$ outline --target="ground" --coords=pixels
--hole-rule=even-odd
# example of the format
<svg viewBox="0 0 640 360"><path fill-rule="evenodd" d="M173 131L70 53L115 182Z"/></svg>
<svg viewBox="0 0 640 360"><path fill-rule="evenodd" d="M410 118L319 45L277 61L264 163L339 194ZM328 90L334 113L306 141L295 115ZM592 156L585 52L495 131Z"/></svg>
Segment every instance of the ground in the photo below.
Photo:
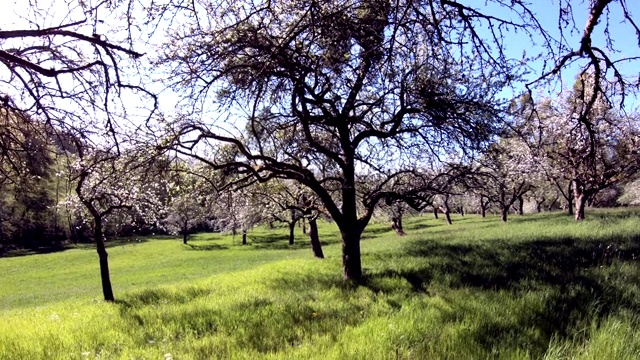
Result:
<svg viewBox="0 0 640 360"><path fill-rule="evenodd" d="M298 228L296 245L287 245L287 228L261 228L249 233L249 245L241 246L239 237L199 233L184 246L178 238L121 239L108 248L117 303L108 305L101 300L97 254L91 246L73 248L60 252L0 258L0 359L208 359L213 358L378 359L479 359L483 358L548 359L640 359L640 211L625 209L588 212L586 222L576 223L562 213L516 216L503 225L497 217L457 216L452 226L428 216L405 219L406 237L397 237L386 223L371 224L362 238L363 265L366 277L360 285L342 281L339 236L335 225L324 223L319 230L327 259L314 259L306 238Z"/></svg>

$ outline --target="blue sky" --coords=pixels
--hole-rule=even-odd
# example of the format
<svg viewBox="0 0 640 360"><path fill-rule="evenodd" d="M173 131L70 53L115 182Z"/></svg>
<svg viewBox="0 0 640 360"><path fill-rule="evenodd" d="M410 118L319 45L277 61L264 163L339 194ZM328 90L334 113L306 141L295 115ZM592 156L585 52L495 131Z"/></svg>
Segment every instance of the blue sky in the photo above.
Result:
<svg viewBox="0 0 640 360"><path fill-rule="evenodd" d="M602 49L614 60L626 57L640 57L640 47L639 40L633 28L629 23L625 23L621 6L618 1L609 5L595 29L592 36L592 45ZM563 27L563 33L566 43L573 51L579 48L581 36L589 14L588 9L589 1L572 1L573 17L575 24L571 23L569 27ZM541 24L554 38L559 39L561 33L558 28L559 8L558 0L548 0L544 1L532 1L531 7ZM542 51L541 47L533 44L522 34L512 34L507 35L506 50L512 57L519 58L525 50L528 55L534 55ZM545 93L552 95L565 88L571 87L581 65L585 64L586 60L579 60L574 64L565 68L561 73L562 83L556 82L545 88ZM630 63L621 63L619 68L623 74L637 82L640 71L640 59ZM542 60L528 63L533 70L530 79L542 74L544 64ZM608 49L605 32L607 26L612 41L613 49ZM629 9L636 18L640 25L640 9ZM509 16L506 11L495 14L501 16ZM546 70L548 70L555 64L548 62ZM631 96L629 104L636 103L635 98Z"/></svg>

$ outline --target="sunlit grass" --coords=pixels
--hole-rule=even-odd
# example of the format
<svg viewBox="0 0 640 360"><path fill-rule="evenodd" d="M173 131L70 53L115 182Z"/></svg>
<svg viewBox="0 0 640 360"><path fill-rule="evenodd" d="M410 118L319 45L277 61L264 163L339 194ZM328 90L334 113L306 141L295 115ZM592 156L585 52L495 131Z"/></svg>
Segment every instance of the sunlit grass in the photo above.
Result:
<svg viewBox="0 0 640 360"><path fill-rule="evenodd" d="M372 359L473 359L496 358L533 359L640 359L640 268L640 213L628 210L590 212L587 221L578 224L559 212L515 217L504 225L496 217L456 216L452 226L428 216L406 220L406 237L397 237L386 224L373 224L363 238L362 249L366 278L361 285L342 281L338 231L332 224L322 224L320 231L327 259L314 259L306 239L298 228L296 246L287 245L286 230L261 228L249 233L249 245L241 246L240 235L198 234L185 247L179 239L132 241L109 248L116 304L101 302L97 256L92 248L76 248L57 253L0 259L0 359L207 359L211 358Z"/></svg>

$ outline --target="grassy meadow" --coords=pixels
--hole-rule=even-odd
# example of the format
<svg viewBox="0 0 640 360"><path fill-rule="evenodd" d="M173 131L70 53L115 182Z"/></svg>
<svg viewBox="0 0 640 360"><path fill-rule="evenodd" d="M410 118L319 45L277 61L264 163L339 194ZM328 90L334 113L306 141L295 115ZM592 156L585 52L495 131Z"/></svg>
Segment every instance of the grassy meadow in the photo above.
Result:
<svg viewBox="0 0 640 360"><path fill-rule="evenodd" d="M624 209L589 212L585 221L578 224L562 213L549 213L513 217L503 225L497 217L453 216L453 226L427 216L404 219L407 236L397 237L385 223L371 224L363 234L362 248L365 279L361 285L342 281L338 228L325 222L320 228L326 259L314 259L306 238L298 227L295 246L287 245L287 228L259 228L249 233L249 245L241 246L239 235L197 234L184 246L179 238L120 239L109 246L111 276L117 303L102 302L97 255L92 246L78 246L60 252L0 258L0 359L473 359L640 359L640 211Z"/></svg>

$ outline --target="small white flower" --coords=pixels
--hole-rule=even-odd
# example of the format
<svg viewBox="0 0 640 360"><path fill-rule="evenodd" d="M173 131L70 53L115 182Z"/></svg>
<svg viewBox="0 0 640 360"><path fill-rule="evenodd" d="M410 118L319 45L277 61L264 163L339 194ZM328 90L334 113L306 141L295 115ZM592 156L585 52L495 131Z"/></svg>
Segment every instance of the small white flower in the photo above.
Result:
<svg viewBox="0 0 640 360"><path fill-rule="evenodd" d="M165 360L172 360L172 355L170 353L166 353L165 355L164 353Z"/></svg>

